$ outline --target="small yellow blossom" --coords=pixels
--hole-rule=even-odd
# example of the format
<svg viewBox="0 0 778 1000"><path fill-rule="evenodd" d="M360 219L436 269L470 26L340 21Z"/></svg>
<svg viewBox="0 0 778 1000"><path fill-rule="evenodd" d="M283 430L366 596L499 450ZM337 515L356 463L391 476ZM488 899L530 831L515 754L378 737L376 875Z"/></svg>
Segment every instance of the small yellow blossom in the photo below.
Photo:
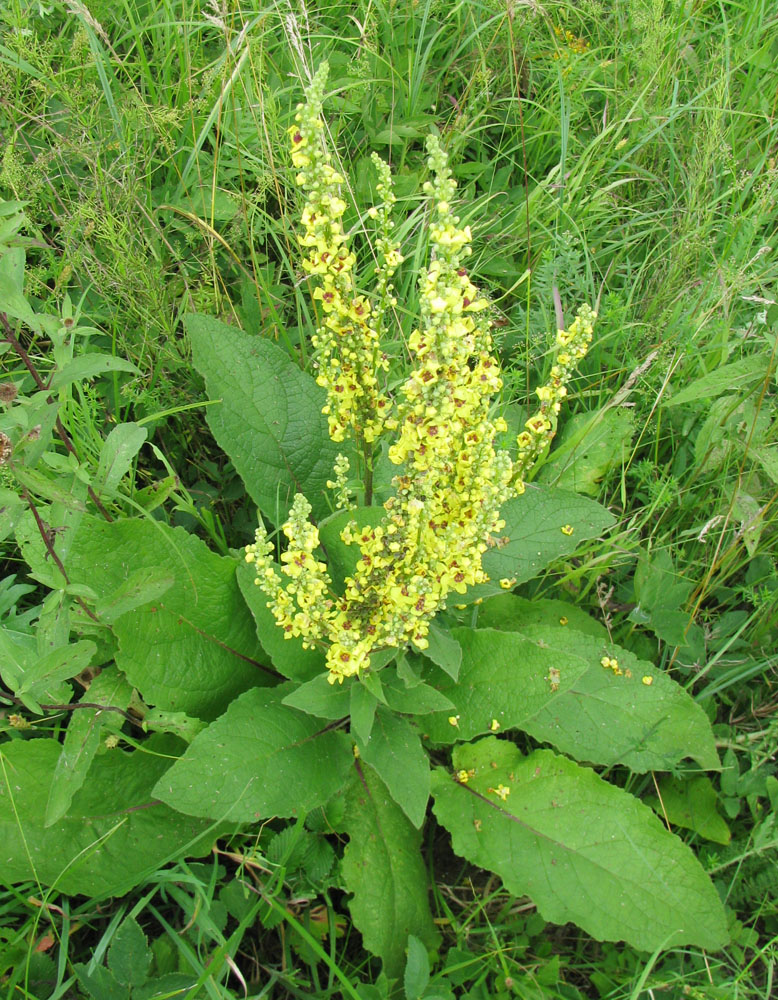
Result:
<svg viewBox="0 0 778 1000"><path fill-rule="evenodd" d="M489 727L492 732L497 732L501 727L500 722L494 717L491 722Z"/></svg>
<svg viewBox="0 0 778 1000"><path fill-rule="evenodd" d="M562 533L568 536L572 535L574 531L573 526L569 524L565 524L561 529Z"/></svg>
<svg viewBox="0 0 778 1000"><path fill-rule="evenodd" d="M565 626L568 624L569 620L566 616L562 616L559 620L559 624L563 626Z"/></svg>
<svg viewBox="0 0 778 1000"><path fill-rule="evenodd" d="M651 686L654 680L653 676L647 675L642 677L642 683L647 686Z"/></svg>
<svg viewBox="0 0 778 1000"><path fill-rule="evenodd" d="M468 782L470 777L470 773L465 769L460 769L456 774L456 779L459 783L464 784Z"/></svg>
<svg viewBox="0 0 778 1000"><path fill-rule="evenodd" d="M504 578L500 579L499 584L502 589L508 590L513 588L516 584L516 577L510 578Z"/></svg>
<svg viewBox="0 0 778 1000"><path fill-rule="evenodd" d="M454 727L458 727L459 723L460 715L456 715L454 716L448 716L448 723Z"/></svg>
<svg viewBox="0 0 778 1000"><path fill-rule="evenodd" d="M501 783L495 788L488 788L488 792L493 793L504 802L510 793L510 787Z"/></svg>

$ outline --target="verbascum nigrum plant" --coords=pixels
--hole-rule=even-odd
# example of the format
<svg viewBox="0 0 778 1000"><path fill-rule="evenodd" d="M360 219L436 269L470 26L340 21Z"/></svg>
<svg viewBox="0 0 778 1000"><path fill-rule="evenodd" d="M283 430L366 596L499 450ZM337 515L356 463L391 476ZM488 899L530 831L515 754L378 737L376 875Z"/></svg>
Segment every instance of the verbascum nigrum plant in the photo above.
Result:
<svg viewBox="0 0 778 1000"><path fill-rule="evenodd" d="M488 580L481 558L504 526L499 510L508 499L524 491L524 478L555 432L556 420L571 374L591 342L595 312L583 305L569 331L558 331L550 382L536 390L541 405L519 434L515 456L495 443L508 429L497 409L503 380L492 348L489 301L471 280L466 264L471 251L471 228L462 225L453 205L456 187L441 142L434 134L427 139L429 263L419 271L419 322L407 341L412 368L393 399L386 386L389 363L382 344L395 300L392 277L404 260L393 234L391 214L394 198L389 167L375 155L380 203L367 214L378 222L377 263L370 292L359 288L355 274L356 259L341 221L347 205L340 193L345 180L333 165L327 147L321 108L328 67L324 65L314 77L290 131L292 160L305 200L298 240L304 252L303 269L317 281L312 297L321 305L322 322L312 338L319 362L318 383L327 389L326 413L331 437L336 443L352 438L366 466L365 503L370 505L373 455L383 435L393 435L387 454L398 470L379 525L359 527L354 520L342 530L341 541L359 548L360 558L342 593L336 593L325 563L319 557L319 535L307 499L298 493L282 530L288 543L279 572L271 557L274 547L262 525L246 552L276 620L288 637L300 637L306 646L323 645L331 683L364 671L373 652L388 647L427 647L430 622L451 595ZM347 459L340 455L332 481L340 506L349 506Z"/></svg>

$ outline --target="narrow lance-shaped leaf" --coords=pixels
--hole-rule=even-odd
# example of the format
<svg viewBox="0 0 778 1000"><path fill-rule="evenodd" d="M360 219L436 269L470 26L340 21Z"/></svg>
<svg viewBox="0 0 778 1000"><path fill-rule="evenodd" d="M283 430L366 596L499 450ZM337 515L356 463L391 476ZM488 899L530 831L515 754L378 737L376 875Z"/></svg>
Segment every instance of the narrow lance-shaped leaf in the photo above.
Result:
<svg viewBox="0 0 778 1000"><path fill-rule="evenodd" d="M716 891L691 850L667 830L652 811L624 791L603 781L595 773L549 751L537 751L526 757L509 741L488 737L475 743L457 746L453 759L454 776L439 768L433 774L434 810L440 822L451 832L454 850L471 862L499 874L510 893L530 896L546 919L560 924L571 920L600 940L623 940L642 950L686 944L719 949L728 941L725 913Z"/></svg>

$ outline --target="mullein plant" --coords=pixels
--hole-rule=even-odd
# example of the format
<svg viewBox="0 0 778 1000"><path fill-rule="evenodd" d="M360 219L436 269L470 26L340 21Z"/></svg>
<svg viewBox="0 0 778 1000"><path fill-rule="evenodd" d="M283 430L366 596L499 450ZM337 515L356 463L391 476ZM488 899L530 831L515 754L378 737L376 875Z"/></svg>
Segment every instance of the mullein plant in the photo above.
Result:
<svg viewBox="0 0 778 1000"><path fill-rule="evenodd" d="M541 405L518 435L516 456L495 443L508 430L504 418L493 413L503 383L490 336L490 303L473 283L465 264L471 252L471 228L462 225L453 208L456 186L437 135L427 139L429 178L423 189L429 201L429 264L419 270L419 318L407 343L413 366L393 400L386 389L389 362L381 344L395 300L391 277L403 259L392 236L391 208L394 201L389 167L375 155L380 203L367 214L379 223L373 295L360 291L355 278L356 259L341 221L347 205L341 195L344 178L331 163L321 111L328 66L323 65L313 79L290 130L292 162L306 199L302 217L303 268L316 282L312 297L321 305L322 321L313 338L319 365L318 383L326 388L329 434L336 443L352 438L365 463L365 504L371 503L373 455L382 436L394 435L387 454L398 470L379 525L359 527L353 520L340 533L344 544L358 546L360 556L342 594L335 593L325 562L321 562L318 529L310 520L311 506L299 493L282 528L288 542L279 573L272 558L274 547L262 523L246 552L277 623L288 637L300 637L305 647L324 646L330 683L359 674L369 666L371 653L386 648L427 647L430 622L452 596L488 580L481 559L505 525L499 510L509 499L523 492L529 470L552 438L568 380L591 342L595 312L583 305L569 331L559 330L550 381L536 391ZM350 507L347 458L339 454L332 483L339 506Z"/></svg>

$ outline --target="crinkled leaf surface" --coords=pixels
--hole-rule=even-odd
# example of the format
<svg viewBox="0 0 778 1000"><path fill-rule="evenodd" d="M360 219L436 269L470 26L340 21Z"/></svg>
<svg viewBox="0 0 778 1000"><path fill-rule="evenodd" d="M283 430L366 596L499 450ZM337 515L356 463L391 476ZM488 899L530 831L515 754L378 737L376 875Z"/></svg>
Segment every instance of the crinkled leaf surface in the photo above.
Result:
<svg viewBox="0 0 778 1000"><path fill-rule="evenodd" d="M554 561L572 554L581 542L602 535L615 523L615 518L607 509L593 500L568 491L535 483L527 485L525 493L504 505L501 514L506 523L501 532L501 537L510 539L505 545L489 549L484 555L483 565L492 580L491 584L470 588L459 603L466 603L489 593L499 593L499 580L506 579L521 583L532 578ZM561 530L568 526L574 529L570 535Z"/></svg>
<svg viewBox="0 0 778 1000"><path fill-rule="evenodd" d="M98 596L98 606L110 606L117 591L126 599L125 587L128 576L142 581L142 570L153 570L152 576L159 584L158 597L115 618L116 606L109 616L120 644L115 661L146 701L165 711L182 711L192 716L213 719L241 690L268 681L255 659L258 651L254 625L234 578L238 560L213 554L202 540L180 528L173 528L149 519L124 519L109 523L83 515L63 559L71 582L88 585ZM40 558L37 530L27 522L23 551L33 560ZM170 576L176 582L167 588Z"/></svg>
<svg viewBox="0 0 778 1000"><path fill-rule="evenodd" d="M457 628L451 633L462 648L463 657L458 682L435 667L430 682L455 705L455 710L434 713L424 718L423 732L436 742L447 743L489 732L495 719L501 729L523 726L526 720L536 715L546 703L555 699L589 669L592 657L588 650L572 650L545 637L531 638L512 632L500 632L496 630ZM450 717L458 717L456 727L449 722Z"/></svg>
<svg viewBox="0 0 778 1000"><path fill-rule="evenodd" d="M608 766L621 762L635 772L671 769L687 756L693 758L704 768L718 768L719 762L710 721L703 710L686 691L664 672L624 649L566 628L534 625L526 627L522 634L536 640L549 642L555 649L584 657L591 667L537 713L522 723L521 728L539 740L553 743L557 748L579 759ZM622 673L618 676L599 662L604 655L615 658Z"/></svg>
<svg viewBox="0 0 778 1000"><path fill-rule="evenodd" d="M511 893L530 896L545 919L561 924L571 920L599 940L625 941L642 950L688 944L718 950L729 940L724 912L716 890L690 849L666 829L650 809L619 788L610 785L589 770L543 749L524 758L516 746L505 740L491 737L455 748L453 768L472 772L465 785L440 768L433 773L434 812L451 834L454 850L475 864L498 873ZM504 800L497 793L502 788L510 789Z"/></svg>
<svg viewBox="0 0 778 1000"><path fill-rule="evenodd" d="M151 753L125 753L118 750L98 756L91 766L88 782L75 794L67 816L45 829L44 819L61 747L54 739L15 740L0 747L0 882L9 883L38 879L43 885L52 886L67 894L83 894L100 898L112 895L122 895L171 858L183 852L196 855L208 852L211 845L207 823L174 812L152 796L151 788L169 764L168 756L176 747L168 739L146 744Z"/></svg>
<svg viewBox="0 0 778 1000"><path fill-rule="evenodd" d="M430 781L429 760L422 746L418 732L411 722L378 704L369 737L366 741L358 740L358 745L362 758L375 769L397 802L415 827L420 828L424 820L429 796Z"/></svg>
<svg viewBox="0 0 778 1000"><path fill-rule="evenodd" d="M382 781L368 765L357 762L358 780L354 781L349 792L344 825L350 840L341 866L346 887L353 895L349 905L354 922L361 933L366 948L383 959L385 973L394 979L402 974L409 933L413 934L432 948L439 939L429 907L427 876L420 852L421 836L392 798Z"/></svg>
<svg viewBox="0 0 778 1000"><path fill-rule="evenodd" d="M282 700L290 691L290 684L273 689L257 688L246 692L232 703L224 714L195 738L185 753L157 784L153 793L177 810L190 815L251 822L271 816L296 816L322 805L345 783L353 757L350 742L344 733L325 730L320 720L283 704Z"/></svg>
<svg viewBox="0 0 778 1000"><path fill-rule="evenodd" d="M233 462L255 504L276 524L284 520L296 493L303 493L312 505L315 519L323 518L330 510L326 497L326 482L332 478L335 458L343 448L329 440L326 417L321 413L327 395L311 376L301 370L281 348L263 336L249 334L204 315L188 315L184 322L192 345L194 365L204 377L210 398L218 402L207 408L206 418L217 442Z"/></svg>

